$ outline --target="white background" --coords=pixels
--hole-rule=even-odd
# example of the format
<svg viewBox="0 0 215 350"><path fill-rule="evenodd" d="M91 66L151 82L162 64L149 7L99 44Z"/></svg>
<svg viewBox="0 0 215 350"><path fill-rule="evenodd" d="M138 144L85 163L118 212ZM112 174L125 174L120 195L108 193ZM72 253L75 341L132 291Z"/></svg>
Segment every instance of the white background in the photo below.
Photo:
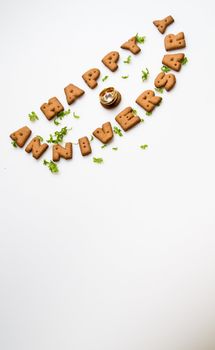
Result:
<svg viewBox="0 0 215 350"><path fill-rule="evenodd" d="M215 349L215 254L214 182L215 178L214 156L215 146L214 87L214 12L213 1L108 1L54 1L0 0L1 97L0 152L1 233L0 238L0 350L184 350ZM63 88L72 82L87 92L70 108L82 117L78 121L69 115L61 125L74 128L65 140L77 141L78 137L88 135L104 122L109 120L115 125L114 116L128 105L134 106L145 121L119 138L116 134L111 145L102 150L98 140L92 142L93 154L83 158L75 145L73 160L59 162L60 173L54 176L42 163L44 159L51 159L51 149L38 161L21 149L14 149L9 138L10 133L25 125L30 127L34 134L47 138L57 128L41 114L39 107L51 97L57 96L67 109ZM175 18L175 23L169 27L166 33L185 32L187 43L185 53L190 62L176 75L177 82L173 91L163 94L163 102L150 118L134 103L137 96L146 89L153 88L153 82L160 69L164 52L163 37L151 22L170 14ZM122 94L122 103L113 111L106 111L99 105L98 94L105 86L115 86ZM132 57L132 62L129 66L122 62L130 54L119 46L137 32L147 37L140 54ZM80 76L92 66L102 70L99 85L95 90L89 90ZM119 50L121 57L118 71L112 74L100 61L110 50ZM147 67L150 72L149 80L142 84L140 71ZM30 111L38 113L40 120L32 124L27 118ZM104 158L104 165L93 164L92 156ZM148 144L148 150L140 150L140 144ZM104 84L101 79L106 74L109 78ZM123 80L120 75L128 75L129 79ZM119 147L115 153L111 147Z"/></svg>

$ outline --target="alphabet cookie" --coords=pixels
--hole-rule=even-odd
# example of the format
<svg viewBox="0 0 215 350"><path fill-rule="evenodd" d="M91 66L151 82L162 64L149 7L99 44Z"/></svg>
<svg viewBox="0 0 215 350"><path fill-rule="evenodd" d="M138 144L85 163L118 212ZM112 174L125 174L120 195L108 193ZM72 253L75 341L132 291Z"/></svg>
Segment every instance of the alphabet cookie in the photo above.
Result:
<svg viewBox="0 0 215 350"><path fill-rule="evenodd" d="M140 52L141 50L141 48L136 44L137 40L136 42L136 36L133 37L128 40L128 41L121 45L121 48L129 50L134 54L136 54Z"/></svg>
<svg viewBox="0 0 215 350"><path fill-rule="evenodd" d="M64 108L62 104L60 102L56 97L54 97L50 99L49 98L48 103L44 103L40 108L41 110L44 114L48 120L50 120L54 118L58 113L64 110Z"/></svg>
<svg viewBox="0 0 215 350"><path fill-rule="evenodd" d="M85 156L91 153L92 152L90 143L88 137L82 137L81 139L80 137L78 141L80 149L82 156Z"/></svg>
<svg viewBox="0 0 215 350"><path fill-rule="evenodd" d="M52 157L53 161L59 161L61 157L67 160L72 158L73 151L72 150L72 143L69 142L65 144L65 147L62 146L58 144L54 145L53 146L52 153Z"/></svg>
<svg viewBox="0 0 215 350"><path fill-rule="evenodd" d="M110 122L107 122L102 125L102 128L97 128L93 133L93 135L103 143L105 144L109 142L113 137L113 132L112 127Z"/></svg>
<svg viewBox="0 0 215 350"><path fill-rule="evenodd" d="M166 91L170 91L174 86L176 82L176 79L174 74L165 74L164 72L160 72L162 73L159 73L154 82L155 87L160 88L165 88Z"/></svg>
<svg viewBox="0 0 215 350"><path fill-rule="evenodd" d="M164 34L164 31L165 33L167 27L172 23L174 22L174 20L172 16L167 16L167 17L161 20L157 20L153 21L153 23L158 29L160 33Z"/></svg>
<svg viewBox="0 0 215 350"><path fill-rule="evenodd" d="M117 51L113 51L109 53L102 59L103 64L113 72L117 70L118 66L117 63L119 59L119 53Z"/></svg>
<svg viewBox="0 0 215 350"><path fill-rule="evenodd" d="M22 148L31 134L31 130L26 126L24 126L11 134L10 137L13 141L15 141L18 146Z"/></svg>
<svg viewBox="0 0 215 350"><path fill-rule="evenodd" d="M40 157L46 150L49 147L48 144L45 143L41 144L40 138L37 136L35 136L27 146L25 149L25 150L27 153L31 153L32 152L34 158L36 159L40 158Z"/></svg>
<svg viewBox="0 0 215 350"><path fill-rule="evenodd" d="M158 96L155 96L155 95L154 91L150 90L146 90L136 99L136 103L146 110L148 112L152 112L155 107L156 106L161 102L162 98Z"/></svg>
<svg viewBox="0 0 215 350"><path fill-rule="evenodd" d="M162 62L163 64L172 69L176 71L180 71L181 67L181 61L184 59L185 55L181 53L177 54L170 54L164 55Z"/></svg>
<svg viewBox="0 0 215 350"><path fill-rule="evenodd" d="M128 130L136 125L140 122L140 117L136 115L131 107L127 107L115 117L115 119L122 128L124 131L128 131Z"/></svg>
<svg viewBox="0 0 215 350"><path fill-rule="evenodd" d="M93 89L98 85L97 82L98 77L99 79L100 74L100 70L96 68L93 68L89 70L82 75L82 77L88 86L92 89Z"/></svg>
<svg viewBox="0 0 215 350"><path fill-rule="evenodd" d="M78 98L84 94L85 93L84 90L83 90L72 84L70 84L64 88L65 96L66 94L67 103L70 105Z"/></svg>
<svg viewBox="0 0 215 350"><path fill-rule="evenodd" d="M177 34L176 35L172 34L167 35L164 40L164 43L166 51L176 50L178 49L185 48L186 46L186 44L184 34L185 33L181 32Z"/></svg>

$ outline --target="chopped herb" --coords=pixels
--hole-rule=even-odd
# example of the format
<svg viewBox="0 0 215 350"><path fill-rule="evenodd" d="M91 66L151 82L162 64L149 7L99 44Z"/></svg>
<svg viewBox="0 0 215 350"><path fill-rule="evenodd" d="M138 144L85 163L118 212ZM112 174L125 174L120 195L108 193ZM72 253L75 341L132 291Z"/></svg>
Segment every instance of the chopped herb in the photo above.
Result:
<svg viewBox="0 0 215 350"><path fill-rule="evenodd" d="M144 119L142 118L141 117L140 122L144 122Z"/></svg>
<svg viewBox="0 0 215 350"><path fill-rule="evenodd" d="M148 78L149 74L149 70L146 68L145 72L143 69L142 72L142 81L146 81Z"/></svg>
<svg viewBox="0 0 215 350"><path fill-rule="evenodd" d="M146 144L142 145L139 147L144 150L148 148L148 145Z"/></svg>
<svg viewBox="0 0 215 350"><path fill-rule="evenodd" d="M37 139L38 137L39 139L42 143L44 139L42 139L44 138L39 135L37 135Z"/></svg>
<svg viewBox="0 0 215 350"><path fill-rule="evenodd" d="M168 67L164 65L161 67L161 71L165 72L163 73L168 73L171 69Z"/></svg>
<svg viewBox="0 0 215 350"><path fill-rule="evenodd" d="M50 136L49 140L47 140L48 143L52 143L57 144L62 142L65 135L67 135L67 132L71 130L73 128L67 129L67 127L65 127L60 130L61 131L56 131L54 132L54 136L51 133ZM55 136L55 138L53 137Z"/></svg>
<svg viewBox="0 0 215 350"><path fill-rule="evenodd" d="M75 114L75 112L73 112L73 117L77 119L81 118L80 117L80 116Z"/></svg>
<svg viewBox="0 0 215 350"><path fill-rule="evenodd" d="M155 92L156 90L157 92L162 94L164 90L163 88L155 88Z"/></svg>
<svg viewBox="0 0 215 350"><path fill-rule="evenodd" d="M59 124L60 126L60 122L57 121L57 119L54 119L54 124L58 126Z"/></svg>
<svg viewBox="0 0 215 350"><path fill-rule="evenodd" d="M29 120L33 122L37 120L39 120L39 119L36 113L32 111L29 115L28 113Z"/></svg>
<svg viewBox="0 0 215 350"><path fill-rule="evenodd" d="M147 117L148 116L151 116L152 114L152 112L146 112Z"/></svg>
<svg viewBox="0 0 215 350"><path fill-rule="evenodd" d="M92 134L91 137L90 142L94 140L94 138Z"/></svg>
<svg viewBox="0 0 215 350"><path fill-rule="evenodd" d="M188 62L188 60L186 56L179 62L183 65L186 65Z"/></svg>
<svg viewBox="0 0 215 350"><path fill-rule="evenodd" d="M112 150L117 151L118 149L118 147L113 147Z"/></svg>
<svg viewBox="0 0 215 350"><path fill-rule="evenodd" d="M136 38L136 42L140 43L141 44L145 42L145 38L147 37L143 36L139 36L138 34L138 32L135 37Z"/></svg>
<svg viewBox="0 0 215 350"><path fill-rule="evenodd" d="M131 62L131 55L129 55L126 60L122 61L126 64L130 64Z"/></svg>
<svg viewBox="0 0 215 350"><path fill-rule="evenodd" d="M48 166L49 170L53 173L55 173L59 172L59 170L57 164L51 160L50 161L44 160L43 164L46 166Z"/></svg>
<svg viewBox="0 0 215 350"><path fill-rule="evenodd" d="M16 141L14 139L11 143L15 149L16 148L18 147L18 146Z"/></svg>
<svg viewBox="0 0 215 350"><path fill-rule="evenodd" d="M126 79L130 76L128 75L126 76L121 76L122 79Z"/></svg>
<svg viewBox="0 0 215 350"><path fill-rule="evenodd" d="M137 110L133 109L132 110L133 114L137 115Z"/></svg>
<svg viewBox="0 0 215 350"><path fill-rule="evenodd" d="M99 158L93 157L93 162L96 163L100 164L103 163L103 158Z"/></svg>
<svg viewBox="0 0 215 350"><path fill-rule="evenodd" d="M106 145L108 144L104 144L100 147L103 149L108 146Z"/></svg>
<svg viewBox="0 0 215 350"><path fill-rule="evenodd" d="M114 129L114 133L119 135L121 138L123 135L121 129L115 126L114 125L113 131Z"/></svg>
<svg viewBox="0 0 215 350"><path fill-rule="evenodd" d="M102 80L103 82L108 79L108 76L104 76L104 78L102 78Z"/></svg>
<svg viewBox="0 0 215 350"><path fill-rule="evenodd" d="M54 120L54 124L58 126L60 123L58 120L62 120L66 115L70 114L71 110L69 108L67 111L63 111L59 112Z"/></svg>

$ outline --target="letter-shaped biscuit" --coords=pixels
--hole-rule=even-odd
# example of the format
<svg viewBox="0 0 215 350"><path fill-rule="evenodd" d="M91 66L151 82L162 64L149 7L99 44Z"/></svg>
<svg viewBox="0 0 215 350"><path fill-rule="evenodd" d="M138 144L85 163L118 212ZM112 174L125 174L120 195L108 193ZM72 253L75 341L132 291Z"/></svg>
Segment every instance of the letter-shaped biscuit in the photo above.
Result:
<svg viewBox="0 0 215 350"><path fill-rule="evenodd" d="M153 24L157 27L160 32L161 33L163 34L168 26L172 23L174 22L174 20L172 16L167 16L167 17L161 20L157 20L153 21Z"/></svg>
<svg viewBox="0 0 215 350"><path fill-rule="evenodd" d="M148 112L152 112L156 105L157 105L161 102L162 98L155 95L154 91L150 90L146 90L137 98L136 103L146 110Z"/></svg>
<svg viewBox="0 0 215 350"><path fill-rule="evenodd" d="M70 84L64 88L65 96L66 94L67 103L70 105L79 97L83 95L84 94L84 90L83 90L72 84Z"/></svg>
<svg viewBox="0 0 215 350"><path fill-rule="evenodd" d="M44 114L48 120L50 120L54 118L58 113L64 110L64 108L60 102L56 97L54 97L50 99L49 98L48 103L44 103L40 108L41 110Z"/></svg>
<svg viewBox="0 0 215 350"><path fill-rule="evenodd" d="M131 107L127 107L115 117L115 119L122 128L125 132L126 131L133 127L140 122L140 118L134 114L133 110Z"/></svg>
<svg viewBox="0 0 215 350"><path fill-rule="evenodd" d="M184 54L180 53L178 54L170 54L164 55L162 62L163 64L172 69L176 71L180 71L181 67L181 61L183 60L184 56Z"/></svg>
<svg viewBox="0 0 215 350"><path fill-rule="evenodd" d="M165 88L166 91L170 91L174 86L176 82L176 79L174 74L165 74L164 72L160 72L162 73L159 73L154 82L154 85L158 88Z"/></svg>
<svg viewBox="0 0 215 350"><path fill-rule="evenodd" d="M90 143L88 137L83 137L78 140L78 141L82 156L85 156L91 153L92 152Z"/></svg>
<svg viewBox="0 0 215 350"><path fill-rule="evenodd" d="M25 149L26 152L28 153L32 152L34 158L36 159L40 158L40 157L46 150L49 147L48 144L45 143L41 144L40 138L37 136L35 136L27 146Z"/></svg>
<svg viewBox="0 0 215 350"><path fill-rule="evenodd" d="M110 122L107 122L102 125L102 128L97 128L93 133L93 135L103 143L105 144L109 142L113 137L113 132L112 127Z"/></svg>
<svg viewBox="0 0 215 350"><path fill-rule="evenodd" d="M113 72L117 70L118 66L117 63L119 59L119 53L117 51L113 51L109 53L102 59L103 64Z"/></svg>
<svg viewBox="0 0 215 350"><path fill-rule="evenodd" d="M99 79L100 74L100 70L96 68L93 68L89 70L82 75L82 77L88 86L92 89L93 89L98 85L97 82L98 77Z"/></svg>
<svg viewBox="0 0 215 350"><path fill-rule="evenodd" d="M176 35L172 34L167 35L164 40L165 47L166 51L176 50L178 49L185 48L186 46L186 44L184 34L185 33L181 32L177 34Z"/></svg>
<svg viewBox="0 0 215 350"><path fill-rule="evenodd" d="M66 143L64 147L58 144L54 145L53 146L52 153L52 157L53 161L59 161L61 157L67 160L72 158L72 143Z"/></svg>
<svg viewBox="0 0 215 350"><path fill-rule="evenodd" d="M121 45L121 48L130 50L133 54L136 54L140 52L141 51L140 47L136 44L136 36L133 37L128 40L128 41Z"/></svg>
<svg viewBox="0 0 215 350"><path fill-rule="evenodd" d="M30 136L31 134L31 130L26 126L24 126L11 134L10 137L12 140L16 142L16 143L19 147L23 147L27 140Z"/></svg>

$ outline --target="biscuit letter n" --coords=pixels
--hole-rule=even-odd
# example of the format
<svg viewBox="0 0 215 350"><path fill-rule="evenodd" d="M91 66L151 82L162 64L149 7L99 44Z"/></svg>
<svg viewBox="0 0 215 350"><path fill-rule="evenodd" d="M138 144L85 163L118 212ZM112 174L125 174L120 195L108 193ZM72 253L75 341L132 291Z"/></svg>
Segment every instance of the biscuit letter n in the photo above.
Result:
<svg viewBox="0 0 215 350"><path fill-rule="evenodd" d="M102 128L97 128L93 133L93 135L103 143L105 144L109 142L113 137L113 132L112 127L110 122L107 122L102 125Z"/></svg>
<svg viewBox="0 0 215 350"><path fill-rule="evenodd" d="M140 119L138 115L137 117L135 113L134 115L133 109L131 107L127 107L115 117L115 119L125 132L140 122Z"/></svg>
<svg viewBox="0 0 215 350"><path fill-rule="evenodd" d="M28 153L32 152L34 158L38 159L44 153L48 147L48 144L44 143L45 144L41 144L40 138L38 136L34 138L30 142L25 149L26 152Z"/></svg>
<svg viewBox="0 0 215 350"><path fill-rule="evenodd" d="M156 105L157 105L161 102L162 98L155 95L154 91L150 90L146 90L137 98L136 103L138 104L148 112L152 112Z"/></svg>
<svg viewBox="0 0 215 350"><path fill-rule="evenodd" d="M11 139L16 142L16 143L19 147L23 147L27 140L29 138L31 134L31 130L26 126L25 126L12 133L10 136Z"/></svg>
<svg viewBox="0 0 215 350"><path fill-rule="evenodd" d="M53 153L52 157L53 161L59 161L61 157L67 160L72 158L72 143L66 143L64 147L58 144L54 145L53 146Z"/></svg>

